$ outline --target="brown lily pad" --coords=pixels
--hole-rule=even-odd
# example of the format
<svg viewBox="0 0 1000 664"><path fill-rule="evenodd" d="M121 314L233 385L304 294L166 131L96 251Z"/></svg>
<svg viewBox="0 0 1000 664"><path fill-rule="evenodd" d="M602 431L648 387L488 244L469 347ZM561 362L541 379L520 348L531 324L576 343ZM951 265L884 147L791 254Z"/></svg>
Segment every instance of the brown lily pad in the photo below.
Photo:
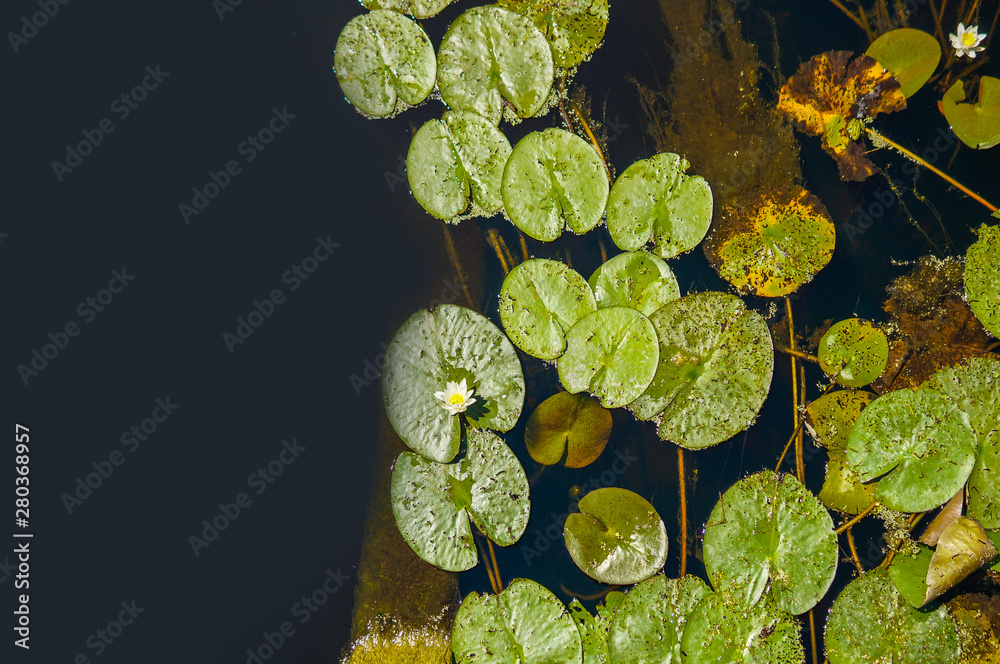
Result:
<svg viewBox="0 0 1000 664"><path fill-rule="evenodd" d="M842 179L862 181L876 172L874 165L865 157L866 147L860 139L861 123L879 114L906 109L906 99L897 80L880 64L870 56L861 55L848 64L852 53L847 51L831 51L815 56L801 65L798 71L781 88L778 108L798 130L809 135L823 137L823 147L837 162Z"/></svg>

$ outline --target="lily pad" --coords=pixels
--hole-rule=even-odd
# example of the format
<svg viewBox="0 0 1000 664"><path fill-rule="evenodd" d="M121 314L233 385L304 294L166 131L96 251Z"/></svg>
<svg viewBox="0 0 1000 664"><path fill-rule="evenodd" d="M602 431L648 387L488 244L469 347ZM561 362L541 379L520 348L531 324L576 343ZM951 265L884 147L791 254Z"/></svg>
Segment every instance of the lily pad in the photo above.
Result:
<svg viewBox="0 0 1000 664"><path fill-rule="evenodd" d="M837 539L830 516L818 499L794 477L766 471L741 479L723 495L708 519L704 541L704 559L707 573L715 589L750 605L756 604L768 588L778 608L793 614L805 613L825 595L833 581L839 557Z"/></svg>
<svg viewBox="0 0 1000 664"><path fill-rule="evenodd" d="M843 459L836 459L831 456L827 464L823 485L817 497L826 507L851 515L857 515L864 511L874 500L874 485L862 483L857 476L847 465Z"/></svg>
<svg viewBox="0 0 1000 664"><path fill-rule="evenodd" d="M800 638L801 627L791 615L774 607L766 598L753 607L727 602L719 593L710 593L698 603L688 617L682 640L683 664L802 664L805 660L804 651Z"/></svg>
<svg viewBox="0 0 1000 664"><path fill-rule="evenodd" d="M826 625L825 638L827 654L831 664L855 664L859 662L891 662L895 664L958 664L960 660L959 636L956 623L943 606L931 611L922 612L912 607L893 586L886 571L882 568L866 573L850 582L834 602Z"/></svg>
<svg viewBox="0 0 1000 664"><path fill-rule="evenodd" d="M877 397L873 393L861 390L839 390L825 395L809 403L806 408L806 419L805 424L812 437L829 450L831 458L844 458L850 434L859 415Z"/></svg>
<svg viewBox="0 0 1000 664"><path fill-rule="evenodd" d="M643 393L650 384L657 369L659 355L656 331L648 318L636 310L625 307L607 307L594 311L580 319L570 330L566 338L567 346L557 365L560 382L570 393L589 392L598 397L606 409L625 406Z"/></svg>
<svg viewBox="0 0 1000 664"><path fill-rule="evenodd" d="M468 9L453 22L443 37L438 54L438 84L443 100L453 110L472 111L488 119L495 125L499 124L505 99L511 104L518 118L531 117L544 108L553 80L554 71L551 50L544 36L526 17L494 5Z"/></svg>
<svg viewBox="0 0 1000 664"><path fill-rule="evenodd" d="M529 518L528 482L523 469L513 453L495 433L473 429L468 432L468 452L458 463L440 464L411 452L402 452L394 464L391 483L391 501L396 522L404 539L419 557L447 571L463 571L477 565L477 553L469 519L493 541L503 546L514 544L524 532Z"/></svg>
<svg viewBox="0 0 1000 664"><path fill-rule="evenodd" d="M772 190L757 190L735 198L722 209L705 244L706 256L719 274L742 292L771 297L787 295L811 280L831 259L835 244L835 228L826 209L819 200L805 189L779 187Z"/></svg>
<svg viewBox="0 0 1000 664"><path fill-rule="evenodd" d="M431 18L457 0L361 0L362 5L371 10L380 9L391 10L409 14L419 19Z"/></svg>
<svg viewBox="0 0 1000 664"><path fill-rule="evenodd" d="M628 407L641 419L658 419L660 437L689 449L701 449L725 441L751 425L769 391L773 369L773 349L770 333L762 316L747 308L740 298L727 293L706 292L689 295L669 303L656 312L650 319L658 333L659 361L653 381L643 395Z"/></svg>
<svg viewBox="0 0 1000 664"><path fill-rule="evenodd" d="M966 255L965 276L965 290L969 305L976 317L994 337L1000 337L1000 226L990 226L982 225L978 231L979 239L969 247Z"/></svg>
<svg viewBox="0 0 1000 664"><path fill-rule="evenodd" d="M607 0L499 0L498 5L527 16L546 37L551 47L555 66L562 68L574 67L588 57L599 45L603 39L608 22L609 4Z"/></svg>
<svg viewBox="0 0 1000 664"><path fill-rule="evenodd" d="M452 648L456 661L488 664L581 664L582 652L580 635L564 605L552 592L532 580L517 578L512 581L507 588L497 595L470 593L460 604L452 631Z"/></svg>
<svg viewBox="0 0 1000 664"><path fill-rule="evenodd" d="M903 28L890 31L877 38L867 49L866 54L883 66L893 75L898 82L903 95L908 98L924 85L936 69L941 57L941 49L937 40L931 35L923 31L909 28Z"/></svg>
<svg viewBox="0 0 1000 664"><path fill-rule="evenodd" d="M607 222L610 235L619 248L630 251L639 250L652 241L656 253L662 258L667 259L691 250L701 242L710 226L713 208L713 197L711 189L704 178L684 173L690 165L687 160L674 153L660 153L648 159L640 160L629 166L615 182L608 200Z"/></svg>
<svg viewBox="0 0 1000 664"><path fill-rule="evenodd" d="M503 333L485 317L467 308L445 304L432 311L420 311L412 315L397 331L387 347L381 374L382 399L390 424L406 445L423 456L442 463L450 462L460 449L460 416L449 414L434 393L445 389L448 382L466 379L468 387L473 388L477 402L464 413L467 422L474 427L508 431L517 423L524 402L524 378L514 347Z"/></svg>
<svg viewBox="0 0 1000 664"><path fill-rule="evenodd" d="M610 664L610 658L608 650L608 636L609 626L608 621L600 611L596 616L590 613L575 597L568 605L569 612L580 634L583 652L583 664Z"/></svg>
<svg viewBox="0 0 1000 664"><path fill-rule="evenodd" d="M601 406L599 400L586 394L570 394L566 392L559 392L542 402L531 415L526 426L524 437L529 454L537 463L552 465L564 460L566 468L580 468L588 465L598 458L607 444L612 428L612 417L610 412Z"/></svg>
<svg viewBox="0 0 1000 664"><path fill-rule="evenodd" d="M652 254L642 251L624 253L610 259L595 271L588 282L595 294L598 307L617 306L626 306L631 307L649 316L665 304L681 297L676 278L668 265L661 259Z"/></svg>
<svg viewBox="0 0 1000 664"><path fill-rule="evenodd" d="M712 591L699 577L687 576L677 579L668 579L660 573L634 586L626 595L625 599L611 620L609 638L610 664L646 664L650 662L661 664L680 664L682 660L681 643L687 618L697 604Z"/></svg>
<svg viewBox="0 0 1000 664"><path fill-rule="evenodd" d="M968 93L965 89L963 81L957 81L944 95L942 101L942 110L953 131L964 144L977 149L988 149L1000 143L1000 79L983 75L979 84L978 100L974 104L964 101Z"/></svg>
<svg viewBox="0 0 1000 664"><path fill-rule="evenodd" d="M530 237L543 241L552 241L558 238L566 228L577 234L583 234L596 227L604 213L608 198L609 186L605 170L598 154L592 146L583 139L565 130L550 128L543 131L530 133L517 143L504 170L501 192L506 213L513 223Z"/></svg>
<svg viewBox="0 0 1000 664"><path fill-rule="evenodd" d="M917 551L914 555L900 554L895 556L889 568L889 576L899 593L915 608L920 608L926 603L927 587L927 574L934 552L932 547L918 545Z"/></svg>
<svg viewBox="0 0 1000 664"><path fill-rule="evenodd" d="M564 533L566 546L572 560L586 574L599 582L616 585L632 584L647 579L663 567L667 557L668 541L665 527L659 515L650 503L634 492L616 487L605 487L589 493L578 502L580 512L570 514L565 522Z"/></svg>
<svg viewBox="0 0 1000 664"><path fill-rule="evenodd" d="M884 333L870 322L852 318L834 324L820 339L818 357L821 369L840 384L848 387L857 388L867 385L879 377L885 369L889 353L888 342Z"/></svg>
<svg viewBox="0 0 1000 664"><path fill-rule="evenodd" d="M967 517L958 517L941 535L927 572L927 601L933 600L952 588L995 557L997 550L980 523Z"/></svg>
<svg viewBox="0 0 1000 664"><path fill-rule="evenodd" d="M595 296L582 276L561 262L547 259L531 259L515 267L506 277L500 290L499 307L501 322L510 339L522 350L535 357L546 360L557 359L566 350L566 334L579 319L597 309Z"/></svg>
<svg viewBox="0 0 1000 664"><path fill-rule="evenodd" d="M457 111L446 113L441 120L430 120L417 131L409 148L406 164L408 183L415 199L429 214L446 221L452 221L468 209L470 197L478 209L478 213L488 216L499 211L503 204L500 192L502 172L512 149L505 135L487 120L473 113Z"/></svg>
<svg viewBox="0 0 1000 664"><path fill-rule="evenodd" d="M355 17L342 30L335 47L334 68L342 90L347 98L361 113L374 117L388 117L425 100L434 87L437 65L433 47L427 34L413 21L394 11L376 10L368 14Z"/></svg>

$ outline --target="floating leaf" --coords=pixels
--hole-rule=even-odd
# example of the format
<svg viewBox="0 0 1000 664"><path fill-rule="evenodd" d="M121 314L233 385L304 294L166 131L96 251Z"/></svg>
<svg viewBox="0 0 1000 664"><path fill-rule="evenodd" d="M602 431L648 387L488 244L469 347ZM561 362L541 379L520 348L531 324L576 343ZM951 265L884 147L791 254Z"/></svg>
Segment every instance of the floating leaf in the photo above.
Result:
<svg viewBox="0 0 1000 664"><path fill-rule="evenodd" d="M769 391L773 369L773 347L766 323L761 315L748 309L740 298L727 293L705 292L690 295L666 304L651 317L659 338L659 361L653 381L643 395L628 407L641 419L659 419L659 436L689 449L700 449L725 441L751 425Z"/></svg>
<svg viewBox="0 0 1000 664"><path fill-rule="evenodd" d="M543 131L530 133L516 144L504 171L501 191L506 213L514 224L532 238L543 241L552 241L558 238L566 228L577 234L583 234L596 227L604 213L609 187L605 170L600 157L592 146L583 139L565 130L550 128Z"/></svg>
<svg viewBox="0 0 1000 664"><path fill-rule="evenodd" d="M601 406L599 400L586 394L570 394L566 392L559 392L542 402L531 415L526 426L524 437L529 454L538 463L549 465L557 464L564 459L566 468L580 468L588 465L598 458L605 448L612 429L612 417L610 412Z"/></svg>
<svg viewBox="0 0 1000 664"><path fill-rule="evenodd" d="M566 334L579 319L598 308L593 293L582 276L561 262L547 259L530 259L512 269L503 282L499 298L499 307L501 322L510 339L525 352L541 359L557 359L566 350Z"/></svg>
<svg viewBox="0 0 1000 664"><path fill-rule="evenodd" d="M803 647L800 640L800 626L789 614L776 608L766 599L751 608L737 603L727 603L719 593L710 593L698 603L688 617L682 640L683 663L691 664L801 664L805 661Z"/></svg>
<svg viewBox="0 0 1000 664"><path fill-rule="evenodd" d="M490 215L499 211L503 204L500 192L502 172L512 148L504 134L487 120L473 113L456 111L447 113L441 120L430 120L417 131L409 148L406 164L408 182L415 199L428 212L441 220L452 221L468 209L470 195L480 214Z"/></svg>
<svg viewBox="0 0 1000 664"><path fill-rule="evenodd" d="M875 60L889 71L899 83L902 94L908 98L924 85L936 69L941 57L941 49L937 40L931 35L923 31L909 28L903 28L890 31L877 38L867 49L866 54Z"/></svg>
<svg viewBox="0 0 1000 664"><path fill-rule="evenodd" d="M434 17L455 0L361 0L361 4L370 10L381 9L407 13L419 19Z"/></svg>
<svg viewBox="0 0 1000 664"><path fill-rule="evenodd" d="M704 559L707 573L715 589L750 605L756 604L770 584L770 593L778 608L793 614L801 614L813 607L826 593L834 579L838 560L837 538L830 515L814 495L792 476L766 471L741 479L723 495L708 519L704 541Z"/></svg>
<svg viewBox="0 0 1000 664"><path fill-rule="evenodd" d="M527 16L546 37L551 45L555 67L563 68L573 67L585 59L596 49L603 39L608 22L609 0L499 0L498 5Z"/></svg>
<svg viewBox="0 0 1000 664"><path fill-rule="evenodd" d="M927 572L927 601L933 600L952 588L997 555L997 550L980 523L967 517L959 517L942 533Z"/></svg>
<svg viewBox="0 0 1000 664"><path fill-rule="evenodd" d="M906 99L896 79L872 57L861 55L848 65L851 53L846 51L832 51L815 56L801 65L797 72L787 80L780 92L778 107L799 131L811 136L823 136L823 147L837 162L843 180L863 180L877 172L874 166L865 156L866 147L851 134L851 127L880 113L894 112L906 108Z"/></svg>
<svg viewBox="0 0 1000 664"><path fill-rule="evenodd" d="M889 576L899 593L915 608L920 608L926 603L927 589L927 574L934 552L933 548L926 546L919 546L915 555L900 554L895 556L889 568Z"/></svg>
<svg viewBox="0 0 1000 664"><path fill-rule="evenodd" d="M944 505L932 522L928 525L926 529L919 539L919 542L931 546L936 546L944 530L953 522L962 515L964 504L965 490L963 489L956 494L949 502Z"/></svg>
<svg viewBox="0 0 1000 664"><path fill-rule="evenodd" d="M946 92L942 100L942 110L953 131L964 144L977 149L988 149L1000 143L1000 79L987 76L982 76L979 83L978 99L975 104L964 101L969 93L964 88L964 82L959 80Z"/></svg>
<svg viewBox="0 0 1000 664"><path fill-rule="evenodd" d="M857 476L847 465L843 459L836 459L831 456L827 464L822 488L817 497L826 507L851 515L857 515L864 511L874 500L874 486L862 483Z"/></svg>
<svg viewBox="0 0 1000 664"><path fill-rule="evenodd" d="M979 239L970 246L966 254L965 280L965 290L969 305L976 317L994 337L1000 337L1000 226L990 226L982 225L978 231Z"/></svg>
<svg viewBox="0 0 1000 664"><path fill-rule="evenodd" d="M875 491L876 498L890 509L907 512L925 511L943 504L958 492L969 478L976 460L975 436L967 418L951 400L937 390L921 387L916 390L902 389L881 396L873 401L861 414L851 433L846 453L849 464L864 482L882 476Z"/></svg>
<svg viewBox="0 0 1000 664"><path fill-rule="evenodd" d="M806 419L805 424L812 437L829 450L831 458L843 458L852 428L861 412L877 397L873 393L861 390L840 390L825 395L809 403L806 408Z"/></svg>
<svg viewBox="0 0 1000 664"><path fill-rule="evenodd" d="M665 304L681 297L676 278L670 268L662 259L643 251L623 253L610 259L595 271L588 282L595 294L598 307L617 306L626 306L631 307L649 316Z"/></svg>
<svg viewBox="0 0 1000 664"><path fill-rule="evenodd" d="M410 451L401 453L394 464L391 483L391 501L396 522L404 539L419 557L447 571L463 571L477 565L477 553L469 519L493 541L503 546L514 544L523 534L529 518L528 482L523 469L513 453L495 433L473 429L468 432L468 452L458 463L438 464Z"/></svg>
<svg viewBox="0 0 1000 664"><path fill-rule="evenodd" d="M655 375L659 358L656 331L648 318L636 310L625 307L607 307L595 311L581 318L570 330L566 337L567 345L566 351L557 364L560 381L567 391L575 393L588 391L601 399L602 405L608 409L627 405L646 390Z"/></svg>
<svg viewBox="0 0 1000 664"><path fill-rule="evenodd" d="M542 33L525 17L497 6L492 5L468 9L453 22L444 36L438 53L438 84L444 101L451 109L472 111L488 119L495 125L500 123L505 98L511 105L519 118L531 117L542 109L549 94L554 74L551 50Z"/></svg>
<svg viewBox="0 0 1000 664"><path fill-rule="evenodd" d="M428 36L415 22L389 10L378 10L354 18L346 25L338 38L334 56L334 69L342 90L347 98L361 113L375 117L386 117L402 111L409 105L416 105L426 99L434 86L437 65L432 44Z"/></svg>
<svg viewBox="0 0 1000 664"><path fill-rule="evenodd" d="M948 602L948 609L959 625L959 634L963 659L963 664L1000 664L1000 596L968 593L955 598Z"/></svg>
<svg viewBox="0 0 1000 664"><path fill-rule="evenodd" d="M566 520L564 534L567 549L574 563L588 576L603 583L618 585L632 584L647 579L663 567L667 557L668 541L665 527L659 515L650 503L634 492L616 487L604 487L589 493L578 502L580 512L570 514Z"/></svg>
<svg viewBox="0 0 1000 664"><path fill-rule="evenodd" d="M690 165L687 160L674 153L661 153L633 163L616 180L608 200L608 229L613 241L620 249L632 251L641 249L652 241L656 253L664 259L676 256L692 249L702 241L711 223L713 207L712 191L703 177L684 174Z"/></svg>
<svg viewBox="0 0 1000 664"><path fill-rule="evenodd" d="M721 211L705 244L705 254L718 273L742 292L771 297L786 295L808 282L829 262L835 246L835 228L826 209L815 196L804 189L780 187L772 190L758 190L734 198Z"/></svg>
<svg viewBox="0 0 1000 664"><path fill-rule="evenodd" d="M897 664L957 664L961 661L957 624L943 606L928 612L919 611L906 602L893 585L884 569L877 569L862 575L849 583L834 602L826 625L825 638L827 653L831 664L855 664L859 662L891 662Z"/></svg>
<svg viewBox="0 0 1000 664"><path fill-rule="evenodd" d="M697 604L712 591L699 577L687 576L677 579L668 579L660 573L634 586L626 595L624 601L615 613L610 625L609 647L612 664L646 664L652 662L660 664L680 664L682 660L681 642L687 618Z"/></svg>
<svg viewBox="0 0 1000 664"><path fill-rule="evenodd" d="M610 658L608 650L608 633L609 627L608 620L599 612L596 616L591 614L575 597L568 605L569 612L580 634L583 652L583 664L610 664Z"/></svg>
<svg viewBox="0 0 1000 664"><path fill-rule="evenodd" d="M382 369L382 399L390 424L405 444L427 458L444 463L452 460L458 452L460 443L460 416L448 414L434 393L445 389L447 382L465 379L478 401L463 414L471 426L506 431L512 429L519 418L524 398L524 379L515 349L501 331L485 317L467 308L445 304L432 311L417 311L399 328L388 345Z"/></svg>
<svg viewBox="0 0 1000 664"><path fill-rule="evenodd" d="M470 593L459 606L452 632L452 647L456 661L490 664L581 664L582 652L580 635L565 607L552 592L532 580L516 578L498 595Z"/></svg>
<svg viewBox="0 0 1000 664"><path fill-rule="evenodd" d="M822 337L819 344L818 357L821 369L840 384L848 387L857 388L867 385L879 377L885 369L888 357L888 342L884 333L869 322L852 318L834 324Z"/></svg>

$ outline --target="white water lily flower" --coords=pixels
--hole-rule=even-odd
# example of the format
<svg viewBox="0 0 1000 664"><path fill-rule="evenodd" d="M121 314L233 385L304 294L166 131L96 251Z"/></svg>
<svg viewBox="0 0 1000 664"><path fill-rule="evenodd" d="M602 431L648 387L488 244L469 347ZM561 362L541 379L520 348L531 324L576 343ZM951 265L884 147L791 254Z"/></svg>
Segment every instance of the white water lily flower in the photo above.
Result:
<svg viewBox="0 0 1000 664"><path fill-rule="evenodd" d="M472 398L475 389L468 389L465 378L458 382L449 381L444 391L435 392L434 397L444 402L440 405L452 415L456 415L465 411L468 407L476 402L476 398Z"/></svg>
<svg viewBox="0 0 1000 664"><path fill-rule="evenodd" d="M975 58L977 52L983 51L985 47L980 45L987 35L978 33L978 26L969 26L967 29L963 24L959 22L957 34L949 34L950 41L952 45L956 50L956 57L967 56L971 58Z"/></svg>

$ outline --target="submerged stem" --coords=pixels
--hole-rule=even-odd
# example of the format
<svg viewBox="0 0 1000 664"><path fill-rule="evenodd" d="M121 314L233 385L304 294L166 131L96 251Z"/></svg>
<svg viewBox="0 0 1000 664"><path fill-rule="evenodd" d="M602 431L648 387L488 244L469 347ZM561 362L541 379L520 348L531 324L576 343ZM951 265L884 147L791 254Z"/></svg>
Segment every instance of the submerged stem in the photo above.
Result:
<svg viewBox="0 0 1000 664"><path fill-rule="evenodd" d="M859 514L847 522L846 522L834 531L838 535L842 534L854 525L859 522L866 516L879 504L877 500L872 503Z"/></svg>
<svg viewBox="0 0 1000 664"><path fill-rule="evenodd" d="M863 573L864 569L857 552L853 536L853 532L851 528L848 528L845 532L852 557L852 559L857 568L859 573Z"/></svg>
<svg viewBox="0 0 1000 664"><path fill-rule="evenodd" d="M680 518L681 532L680 536L681 544L681 558L679 576L683 577L686 573L687 545L688 538L687 533L687 519L686 486L684 456L684 449L679 446L677 447L680 500Z"/></svg>

